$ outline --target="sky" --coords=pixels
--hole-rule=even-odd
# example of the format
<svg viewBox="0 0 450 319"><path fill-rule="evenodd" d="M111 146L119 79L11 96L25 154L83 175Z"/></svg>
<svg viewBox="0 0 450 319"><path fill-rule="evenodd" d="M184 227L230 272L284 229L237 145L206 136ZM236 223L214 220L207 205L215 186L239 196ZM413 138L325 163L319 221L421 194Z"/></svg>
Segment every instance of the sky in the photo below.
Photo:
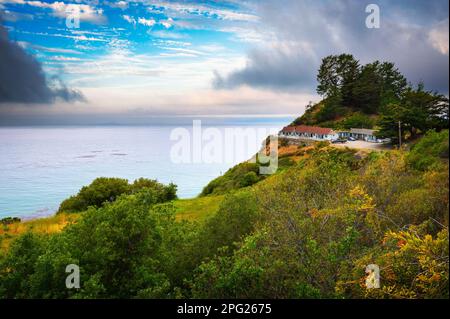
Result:
<svg viewBox="0 0 450 319"><path fill-rule="evenodd" d="M363 64L376 60L393 62L412 84L424 81L426 88L448 95L449 77L449 0L392 0L388 1L338 0L310 0L146 1L88 1L0 0L0 125L143 123L168 119L206 116L261 117L278 117L301 114L308 103L321 100L316 93L316 75L322 58L331 54L351 53ZM366 28L367 15L366 6L375 3L380 11L380 28Z"/></svg>

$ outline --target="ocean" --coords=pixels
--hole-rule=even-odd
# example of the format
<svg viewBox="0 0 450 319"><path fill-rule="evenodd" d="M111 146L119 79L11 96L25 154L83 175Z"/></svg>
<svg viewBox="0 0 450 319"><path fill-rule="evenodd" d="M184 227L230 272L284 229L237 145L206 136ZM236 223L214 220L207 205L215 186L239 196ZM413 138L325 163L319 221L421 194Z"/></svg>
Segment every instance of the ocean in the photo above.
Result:
<svg viewBox="0 0 450 319"><path fill-rule="evenodd" d="M224 173L234 165L251 157L259 149L263 138L249 139L243 151L235 148L233 156L224 156L230 149L230 142L223 138L228 131L240 133L244 130L261 132L278 130L293 119L281 118L274 119L221 122L218 126L205 125L201 127L202 136L201 140L195 136L192 125L108 126L70 126L0 127L0 218L9 216L29 219L53 215L58 208L62 200L77 193L82 186L90 184L96 177L121 177L130 181L142 177L158 180L163 183L173 182L178 185L178 196L183 199L197 196L208 182ZM191 150L200 149L205 155L214 146L216 157L212 161L205 157L186 156L186 144ZM188 143L181 144L183 132L187 135ZM200 147L194 143L201 141Z"/></svg>

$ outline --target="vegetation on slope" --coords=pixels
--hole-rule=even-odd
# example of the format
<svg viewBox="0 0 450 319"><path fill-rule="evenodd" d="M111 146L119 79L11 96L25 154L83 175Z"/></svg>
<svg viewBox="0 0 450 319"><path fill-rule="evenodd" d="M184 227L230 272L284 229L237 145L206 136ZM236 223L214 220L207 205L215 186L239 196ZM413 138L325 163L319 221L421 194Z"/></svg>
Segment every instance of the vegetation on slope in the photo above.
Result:
<svg viewBox="0 0 450 319"><path fill-rule="evenodd" d="M101 207L106 203L115 201L120 196L124 194L132 194L146 189L157 193L161 200L166 201L172 200L176 198L176 185L172 184L166 186L159 183L155 180L153 180L142 178L136 180L130 184L127 179L101 177L96 179L89 185L82 188L78 193L78 194L67 199L62 202L59 208L58 213L66 212L64 213L81 212L87 210L90 206L97 207Z"/></svg>
<svg viewBox="0 0 450 319"><path fill-rule="evenodd" d="M24 234L28 232L43 234L51 234L59 232L63 230L66 226L75 222L80 215L75 213L68 214L64 213L61 213L54 216L46 218L41 218L33 220L21 222L17 222L5 224L0 228L0 251L6 251L6 250L11 242L13 240L19 236Z"/></svg>
<svg viewBox="0 0 450 319"><path fill-rule="evenodd" d="M351 55L325 57L318 75L318 92L325 97L320 103L310 106L304 116L296 120L296 124L333 125L338 128L377 127L381 136L391 137L395 141L399 121L404 137L415 141L410 150L372 152L363 156L355 150L331 147L326 143L304 146L280 145L279 171L268 178L259 175L259 165L246 162L236 166L207 185L198 199L176 201L176 185L163 185L153 180L141 179L130 184L127 180L101 177L61 204L58 215L50 220L25 223L4 222L0 240L0 297L9 298L449 298L449 251L448 238L449 180L448 99L435 93L425 91L422 85L412 88L392 63L376 62L361 66ZM365 289L365 269L368 264L378 264L383 278L380 289ZM67 264L78 264L81 269L81 289L67 289L65 285Z"/></svg>
<svg viewBox="0 0 450 319"><path fill-rule="evenodd" d="M215 179L208 183L201 192L200 196L204 196L212 194L223 194L233 190L253 185L266 177L259 174L259 165L256 163L245 162L237 165L228 170L225 174Z"/></svg>
<svg viewBox="0 0 450 319"><path fill-rule="evenodd" d="M404 151L374 152L361 159L353 150L322 146L311 149L283 171L252 186L236 190L223 196L201 198L206 211L213 206L214 199L221 198L215 212L199 222L175 217L183 206L195 211L194 203L167 201L159 192L149 189L131 194L122 194L114 202L106 202L100 207L91 206L76 222L53 234L27 233L18 237L0 258L0 296L8 298L200 298L238 298L242 297L261 298L449 298L448 279L449 266L448 247L448 147L448 132L432 132L416 144L411 152ZM365 267L369 264L380 265L382 278L381 289L364 288ZM81 289L65 289L65 266L74 263L81 266ZM424 153L431 158L416 166L415 151Z"/></svg>
<svg viewBox="0 0 450 319"><path fill-rule="evenodd" d="M413 139L431 129L441 130L449 128L449 102L448 98L438 93L425 90L424 85L420 84L415 88L410 85L393 63L376 61L362 66L352 55L346 54L326 56L323 60L317 76L318 83L317 91L324 99L318 103L307 105L305 114L295 120L293 124L316 125L338 129L361 128L377 128L379 137L387 137L392 139L394 143L398 143L398 136L399 122L402 129L402 139Z"/></svg>
<svg viewBox="0 0 450 319"><path fill-rule="evenodd" d="M177 220L199 221L203 221L210 216L215 214L218 210L224 198L223 195L212 195L205 197L201 197L189 199L180 199L173 202L175 206L176 210L176 216Z"/></svg>

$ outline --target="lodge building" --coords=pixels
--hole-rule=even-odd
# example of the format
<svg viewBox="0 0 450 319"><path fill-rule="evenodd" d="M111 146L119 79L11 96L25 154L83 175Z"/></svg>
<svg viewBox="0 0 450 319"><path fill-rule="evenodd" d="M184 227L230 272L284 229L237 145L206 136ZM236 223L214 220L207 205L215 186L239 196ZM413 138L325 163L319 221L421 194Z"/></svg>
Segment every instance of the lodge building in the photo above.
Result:
<svg viewBox="0 0 450 319"><path fill-rule="evenodd" d="M307 139L314 140L326 140L331 141L339 138L339 134L330 128L325 128L312 126L300 125L298 126L289 126L285 127L280 131L279 136L289 138Z"/></svg>
<svg viewBox="0 0 450 319"><path fill-rule="evenodd" d="M353 138L356 140L363 140L369 142L378 142L377 138L374 134L376 130L367 129L363 128L359 129L357 128L353 128L349 131L336 131L330 128L325 128L313 126L301 125L296 126L287 126L282 129L279 133L280 138L281 137L299 139L304 139L322 141L331 141L336 140L340 138L344 139Z"/></svg>

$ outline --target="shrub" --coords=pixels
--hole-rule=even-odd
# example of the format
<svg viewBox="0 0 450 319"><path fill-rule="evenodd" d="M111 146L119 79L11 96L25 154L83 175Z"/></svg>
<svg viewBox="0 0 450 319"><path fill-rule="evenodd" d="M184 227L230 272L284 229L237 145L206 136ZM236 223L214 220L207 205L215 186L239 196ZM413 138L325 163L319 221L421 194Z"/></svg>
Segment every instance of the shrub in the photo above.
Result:
<svg viewBox="0 0 450 319"><path fill-rule="evenodd" d="M81 212L87 210L89 206L98 207L102 207L105 203L115 201L121 194L131 194L139 192L146 189L151 189L158 193L160 201L168 201L176 198L176 185L172 184L166 186L154 180L142 178L136 180L130 185L127 180L118 178L106 178L102 177L96 179L89 185L82 188L77 195L70 197L62 202L57 213L67 212L65 213Z"/></svg>
<svg viewBox="0 0 450 319"><path fill-rule="evenodd" d="M204 187L200 196L205 196L211 194L223 194L233 190L252 185L262 180L264 176L259 175L259 165L255 163L244 162L244 163L239 164L229 170L223 175L211 181L208 185Z"/></svg>
<svg viewBox="0 0 450 319"><path fill-rule="evenodd" d="M367 115L360 113L355 113L350 116L341 122L342 127L346 129L357 128L372 128L374 125L374 121L372 118Z"/></svg>
<svg viewBox="0 0 450 319"><path fill-rule="evenodd" d="M0 220L0 224L4 225L8 225L16 223L20 223L21 221L21 219L17 217L5 217Z"/></svg>
<svg viewBox="0 0 450 319"><path fill-rule="evenodd" d="M440 164L442 159L449 159L449 130L444 130L440 132L431 131L427 132L423 138L413 146L407 158L409 165L418 170L424 171L433 167Z"/></svg>

